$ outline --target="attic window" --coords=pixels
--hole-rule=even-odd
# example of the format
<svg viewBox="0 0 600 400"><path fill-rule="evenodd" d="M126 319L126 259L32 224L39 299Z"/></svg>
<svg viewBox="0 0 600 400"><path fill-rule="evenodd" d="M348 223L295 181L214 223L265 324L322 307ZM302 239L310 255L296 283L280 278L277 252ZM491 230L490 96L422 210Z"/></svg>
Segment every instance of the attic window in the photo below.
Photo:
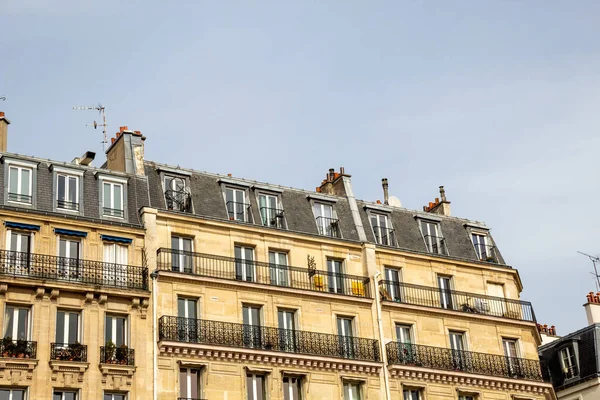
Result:
<svg viewBox="0 0 600 400"><path fill-rule="evenodd" d="M172 175L165 175L164 180L164 187L165 203L168 210L191 213L192 209L191 194L187 186L186 180L185 178Z"/></svg>
<svg viewBox="0 0 600 400"><path fill-rule="evenodd" d="M247 200L246 191L247 190L228 186L225 189L225 199L227 211L230 221L251 222L250 204Z"/></svg>
<svg viewBox="0 0 600 400"><path fill-rule="evenodd" d="M381 245L390 246L396 246L396 242L395 231L392 227L391 221L386 214L378 213L370 213L370 220L371 224L374 234L376 242Z"/></svg>
<svg viewBox="0 0 600 400"><path fill-rule="evenodd" d="M560 350L560 360L562 371L566 379L570 379L578 376L579 372L577 363L575 350L573 346L570 345Z"/></svg>
<svg viewBox="0 0 600 400"><path fill-rule="evenodd" d="M428 252L436 254L448 255L447 250L445 242L445 238L442 236L440 227L438 222L434 221L426 220L422 219L420 222L420 226L421 230Z"/></svg>
<svg viewBox="0 0 600 400"><path fill-rule="evenodd" d="M278 195L260 192L258 195L258 201L262 224L265 226L269 226L279 228L284 228L284 212Z"/></svg>
<svg viewBox="0 0 600 400"><path fill-rule="evenodd" d="M318 202L313 203L313 210L317 226L320 234L325 236L336 237L341 237L337 218L334 218L334 211L332 205Z"/></svg>

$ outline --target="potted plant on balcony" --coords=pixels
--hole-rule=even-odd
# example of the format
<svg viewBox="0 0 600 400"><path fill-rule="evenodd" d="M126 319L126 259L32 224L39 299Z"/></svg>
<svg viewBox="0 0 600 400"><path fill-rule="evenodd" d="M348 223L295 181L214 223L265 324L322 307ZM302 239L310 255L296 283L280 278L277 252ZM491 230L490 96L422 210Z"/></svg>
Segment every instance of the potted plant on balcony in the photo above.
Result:
<svg viewBox="0 0 600 400"><path fill-rule="evenodd" d="M122 365L126 365L128 361L128 346L124 344L123 344L116 349L116 357L117 363L121 364Z"/></svg>
<svg viewBox="0 0 600 400"><path fill-rule="evenodd" d="M26 355L28 350L27 346L28 344L26 340L22 339L18 339L16 344L15 351L16 354L18 358L25 358Z"/></svg>
<svg viewBox="0 0 600 400"><path fill-rule="evenodd" d="M76 343L69 344L70 356L70 361L82 361L83 357L83 345L78 342L74 342Z"/></svg>
<svg viewBox="0 0 600 400"><path fill-rule="evenodd" d="M115 363L115 359L116 345L110 339L105 345L105 363L106 363L110 364Z"/></svg>
<svg viewBox="0 0 600 400"><path fill-rule="evenodd" d="M3 347L2 356L5 357L14 357L15 349L15 344L10 336L7 336L2 339L2 349Z"/></svg>

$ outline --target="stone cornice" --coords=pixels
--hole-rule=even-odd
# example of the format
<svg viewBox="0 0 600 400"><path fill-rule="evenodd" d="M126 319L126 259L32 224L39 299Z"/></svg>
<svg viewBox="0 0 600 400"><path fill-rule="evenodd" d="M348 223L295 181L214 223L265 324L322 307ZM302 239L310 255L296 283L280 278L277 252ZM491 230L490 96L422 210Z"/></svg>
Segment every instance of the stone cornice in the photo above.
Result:
<svg viewBox="0 0 600 400"><path fill-rule="evenodd" d="M342 359L290 353L285 353L239 348L168 341L161 341L158 345L161 356L174 356L191 359L202 359L232 362L251 362L268 366L293 367L311 370L323 370L361 373L369 375L378 376L382 367L383 363L346 359Z"/></svg>

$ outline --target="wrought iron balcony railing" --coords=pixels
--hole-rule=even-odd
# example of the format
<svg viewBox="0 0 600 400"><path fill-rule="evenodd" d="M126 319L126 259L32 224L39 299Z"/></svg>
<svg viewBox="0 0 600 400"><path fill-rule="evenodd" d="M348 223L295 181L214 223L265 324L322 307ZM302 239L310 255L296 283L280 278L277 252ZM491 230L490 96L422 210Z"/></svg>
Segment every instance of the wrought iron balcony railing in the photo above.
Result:
<svg viewBox="0 0 600 400"><path fill-rule="evenodd" d="M284 220L284 210L275 208L261 207L260 212L263 226L269 226L279 228L283 228Z"/></svg>
<svg viewBox="0 0 600 400"><path fill-rule="evenodd" d="M13 340L9 337L4 337L6 338L0 339L0 356L6 358L28 358L35 359L37 351L37 342L33 341L19 340Z"/></svg>
<svg viewBox="0 0 600 400"><path fill-rule="evenodd" d="M102 209L103 214L101 215L105 216L116 217L120 218L124 218L124 210L122 209L116 209L104 207Z"/></svg>
<svg viewBox="0 0 600 400"><path fill-rule="evenodd" d="M251 210L250 212L251 204L242 202L226 201L226 205L230 221L231 220L246 222L251 222Z"/></svg>
<svg viewBox="0 0 600 400"><path fill-rule="evenodd" d="M87 346L79 343L73 343L69 344L63 343L51 343L51 350L50 359L53 360L69 361L86 362L87 360Z"/></svg>
<svg viewBox="0 0 600 400"><path fill-rule="evenodd" d="M538 360L511 357L443 348L396 342L391 342L386 345L386 351L389 364L405 365L444 370L459 371L476 374L535 381L543 381L542 371Z"/></svg>
<svg viewBox="0 0 600 400"><path fill-rule="evenodd" d="M165 190L165 200L167 209L176 211L189 213L192 212L192 203L191 194L186 190Z"/></svg>
<svg viewBox="0 0 600 400"><path fill-rule="evenodd" d="M57 208L65 210L75 211L79 211L79 203L75 202L65 201L67 200L59 200L61 199L57 200Z"/></svg>
<svg viewBox="0 0 600 400"><path fill-rule="evenodd" d="M50 280L82 283L103 286L132 289L148 290L148 268L89 260L75 259L48 255L0 250L0 275L7 275Z"/></svg>
<svg viewBox="0 0 600 400"><path fill-rule="evenodd" d="M383 300L428 307L446 309L463 312L494 316L518 320L536 322L535 315L531 303L523 301L457 291L410 284L386 280L382 280L379 284L380 294Z"/></svg>
<svg viewBox="0 0 600 400"><path fill-rule="evenodd" d="M8 192L8 200L17 202L31 204L32 202L32 196L18 193L14 193Z"/></svg>
<svg viewBox="0 0 600 400"><path fill-rule="evenodd" d="M373 226L373 230L376 242L381 245L390 246L397 246L395 230L390 228L377 226Z"/></svg>
<svg viewBox="0 0 600 400"><path fill-rule="evenodd" d="M440 236L424 235L425 244L429 253L439 254L446 255L448 254L445 242L445 238Z"/></svg>
<svg viewBox="0 0 600 400"><path fill-rule="evenodd" d="M316 221L320 235L334 237L338 238L341 237L339 227L339 220L337 219L320 216L316 218Z"/></svg>
<svg viewBox="0 0 600 400"><path fill-rule="evenodd" d="M496 247L492 245L488 245L481 243L475 243L474 245L477 256L479 260L484 261L495 263L499 263L499 259L497 253Z"/></svg>
<svg viewBox="0 0 600 400"><path fill-rule="evenodd" d="M125 346L116 347L108 346L100 346L100 363L105 364L117 364L131 366L135 366L135 355L134 350Z"/></svg>
<svg viewBox="0 0 600 400"><path fill-rule="evenodd" d="M377 340L320 333L241 324L197 319L192 319L170 316L162 316L159 320L159 341L172 341L231 347L320 356L378 362L380 361L379 345Z"/></svg>
<svg viewBox="0 0 600 400"><path fill-rule="evenodd" d="M157 252L158 269L162 270L178 272L194 275L249 282L274 286L286 287L304 290L339 294L360 297L371 298L370 287L370 281L368 277L364 277L275 264L233 258L164 248L160 248Z"/></svg>

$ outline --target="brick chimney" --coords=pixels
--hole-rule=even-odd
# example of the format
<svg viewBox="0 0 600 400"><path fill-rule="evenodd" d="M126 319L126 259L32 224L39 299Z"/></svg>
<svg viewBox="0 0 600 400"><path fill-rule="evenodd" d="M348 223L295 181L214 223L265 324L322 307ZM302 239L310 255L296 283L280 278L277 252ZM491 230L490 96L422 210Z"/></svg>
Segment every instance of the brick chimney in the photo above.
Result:
<svg viewBox="0 0 600 400"><path fill-rule="evenodd" d="M588 302L584 306L588 322L588 325L592 325L600 322L600 292L595 294L591 292L586 296Z"/></svg>
<svg viewBox="0 0 600 400"><path fill-rule="evenodd" d="M442 215L449 216L451 215L450 210L450 201L447 201L445 193L444 185L439 187L441 202L439 198L435 198L435 202L431 202L427 205L423 207L423 211L437 214Z"/></svg>
<svg viewBox="0 0 600 400"><path fill-rule="evenodd" d="M0 112L0 152L6 152L7 150L7 144L8 126L10 122L5 116L5 112Z"/></svg>
<svg viewBox="0 0 600 400"><path fill-rule="evenodd" d="M539 332L542 339L542 345L552 342L560 338L556 333L556 329L554 325L550 326L549 328L547 324L542 325L537 323L537 327Z"/></svg>
<svg viewBox="0 0 600 400"><path fill-rule="evenodd" d="M144 175L144 142L147 138L142 135L140 131L130 131L127 126L121 126L115 137L111 139L111 144L106 152L108 169L138 175Z"/></svg>
<svg viewBox="0 0 600 400"><path fill-rule="evenodd" d="M344 178L350 179L351 175L345 173L344 167L340 167L340 171L336 173L334 168L330 168L328 173L326 174L326 178L322 182L320 186L316 188L317 192L326 194L342 196L346 196L347 194L346 188L344 184Z"/></svg>
<svg viewBox="0 0 600 400"><path fill-rule="evenodd" d="M383 178L382 180L382 184L384 199L384 204L387 205L389 204L389 193L388 188L389 188L388 184L388 180L387 178Z"/></svg>

